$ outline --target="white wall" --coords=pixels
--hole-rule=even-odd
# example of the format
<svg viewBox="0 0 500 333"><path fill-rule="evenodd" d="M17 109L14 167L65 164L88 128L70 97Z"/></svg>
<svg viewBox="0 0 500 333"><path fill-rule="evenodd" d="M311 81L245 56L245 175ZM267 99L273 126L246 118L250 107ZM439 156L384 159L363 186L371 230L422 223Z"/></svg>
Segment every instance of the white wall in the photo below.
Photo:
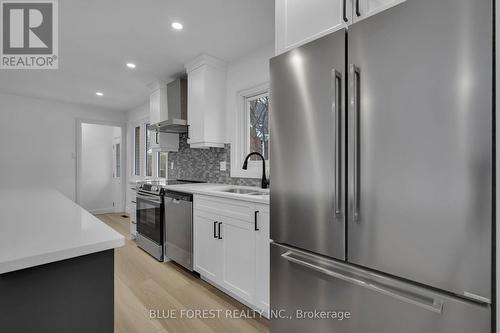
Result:
<svg viewBox="0 0 500 333"><path fill-rule="evenodd" d="M238 136L241 135L241 130L237 123L236 113L241 111L238 95L240 91L245 90L270 82L269 59L274 56L274 44L269 45L233 62L229 64L227 73L226 92L226 126L227 142L232 143L231 156L231 177L261 178L261 167L253 168L249 167L248 171L242 170L240 166L243 162L240 157L235 155L236 151L235 146L238 142Z"/></svg>
<svg viewBox="0 0 500 333"><path fill-rule="evenodd" d="M91 213L98 214L114 212L114 203L119 204L113 176L114 164L112 144L115 137L120 137L121 128L116 127L92 124L82 124L82 151L80 157L82 162L81 169L81 196L80 205Z"/></svg>
<svg viewBox="0 0 500 333"><path fill-rule="evenodd" d="M104 121L125 122L125 114L120 112L84 106L6 94L0 94L0 187L25 186L42 186L55 188L73 200L75 199L76 174L76 118ZM91 93L88 98L94 98Z"/></svg>

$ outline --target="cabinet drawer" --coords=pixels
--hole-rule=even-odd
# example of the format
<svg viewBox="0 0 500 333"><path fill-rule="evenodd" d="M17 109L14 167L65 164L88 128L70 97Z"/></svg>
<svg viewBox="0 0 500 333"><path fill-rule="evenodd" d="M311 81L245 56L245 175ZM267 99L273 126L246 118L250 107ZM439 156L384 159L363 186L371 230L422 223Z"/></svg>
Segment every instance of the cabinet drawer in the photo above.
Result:
<svg viewBox="0 0 500 333"><path fill-rule="evenodd" d="M254 219L255 204L239 200L225 199L200 195L196 195L194 200L194 204L195 210L205 212L222 216L235 218L246 222L253 223Z"/></svg>

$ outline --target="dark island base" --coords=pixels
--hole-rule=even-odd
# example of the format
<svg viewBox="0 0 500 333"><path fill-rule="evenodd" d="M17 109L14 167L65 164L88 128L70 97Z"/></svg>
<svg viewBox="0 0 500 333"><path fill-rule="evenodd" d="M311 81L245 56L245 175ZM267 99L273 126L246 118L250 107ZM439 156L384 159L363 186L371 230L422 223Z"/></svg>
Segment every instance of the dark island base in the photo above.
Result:
<svg viewBox="0 0 500 333"><path fill-rule="evenodd" d="M48 332L52 333L63 332L108 333L113 332L114 320L114 249L83 256L0 275L0 332Z"/></svg>

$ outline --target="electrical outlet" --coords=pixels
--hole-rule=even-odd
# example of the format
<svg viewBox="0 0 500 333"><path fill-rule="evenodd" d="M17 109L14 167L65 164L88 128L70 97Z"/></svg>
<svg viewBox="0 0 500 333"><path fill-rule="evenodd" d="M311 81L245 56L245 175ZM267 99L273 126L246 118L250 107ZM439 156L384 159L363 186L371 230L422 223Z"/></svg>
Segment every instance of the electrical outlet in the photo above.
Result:
<svg viewBox="0 0 500 333"><path fill-rule="evenodd" d="M226 161L221 161L220 164L220 171L226 171L227 169Z"/></svg>
<svg viewBox="0 0 500 333"><path fill-rule="evenodd" d="M171 162L170 167L171 170L175 169L174 168L174 162Z"/></svg>

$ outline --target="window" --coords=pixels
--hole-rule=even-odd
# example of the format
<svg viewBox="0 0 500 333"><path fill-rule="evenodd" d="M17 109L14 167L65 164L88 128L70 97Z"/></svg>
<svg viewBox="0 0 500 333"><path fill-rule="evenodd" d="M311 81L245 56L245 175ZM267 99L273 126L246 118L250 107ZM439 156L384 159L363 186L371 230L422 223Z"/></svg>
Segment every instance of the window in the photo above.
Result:
<svg viewBox="0 0 500 333"><path fill-rule="evenodd" d="M121 145L120 143L116 143L115 146L115 176L116 178L120 178L121 176Z"/></svg>
<svg viewBox="0 0 500 333"><path fill-rule="evenodd" d="M149 177L153 176L153 154L151 144L151 135L152 131L149 128L149 124L145 124L145 131L146 135L145 140L145 169L146 171L145 176L149 176Z"/></svg>
<svg viewBox="0 0 500 333"><path fill-rule="evenodd" d="M252 152L258 152L262 154L266 161L266 166L268 170L270 158L270 111L269 82L237 92L236 107L234 129L230 132L231 138L231 166L231 177L260 178L262 173L262 162L258 156L251 156L247 170L242 169L243 163L247 155Z"/></svg>
<svg viewBox="0 0 500 333"><path fill-rule="evenodd" d="M247 122L247 153L258 152L262 154L267 162L269 159L269 141L270 137L269 134L269 93L265 91L265 93L251 97L247 97L245 102L247 115L246 114ZM260 160L259 156L252 156L249 160Z"/></svg>
<svg viewBox="0 0 500 333"><path fill-rule="evenodd" d="M141 128L142 127L138 126L134 128L134 174L135 176L139 176L141 175L140 164L140 150L141 146L140 144L141 132Z"/></svg>
<svg viewBox="0 0 500 333"><path fill-rule="evenodd" d="M160 178L167 178L167 172L168 156L168 152L158 152L157 155L157 176Z"/></svg>

